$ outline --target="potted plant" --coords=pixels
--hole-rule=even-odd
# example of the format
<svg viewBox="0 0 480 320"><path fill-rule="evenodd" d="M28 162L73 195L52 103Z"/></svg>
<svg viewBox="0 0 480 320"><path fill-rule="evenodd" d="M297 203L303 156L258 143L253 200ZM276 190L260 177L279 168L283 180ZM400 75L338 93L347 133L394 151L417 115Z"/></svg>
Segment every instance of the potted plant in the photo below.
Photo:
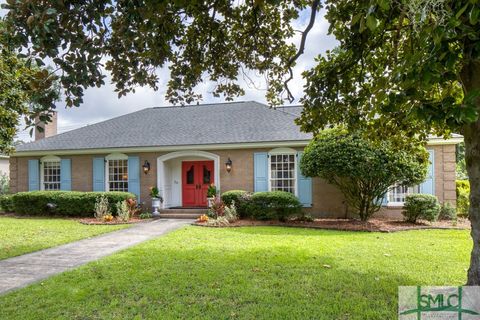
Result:
<svg viewBox="0 0 480 320"><path fill-rule="evenodd" d="M163 198L159 195L159 189L156 187L151 187L150 190L150 195L152 199L152 208L154 209L153 216L159 216L159 214L158 210L163 202Z"/></svg>
<svg viewBox="0 0 480 320"><path fill-rule="evenodd" d="M211 208L213 203L214 203L215 196L217 195L217 190L216 186L212 183L213 184L210 184L207 190L207 203L209 208Z"/></svg>

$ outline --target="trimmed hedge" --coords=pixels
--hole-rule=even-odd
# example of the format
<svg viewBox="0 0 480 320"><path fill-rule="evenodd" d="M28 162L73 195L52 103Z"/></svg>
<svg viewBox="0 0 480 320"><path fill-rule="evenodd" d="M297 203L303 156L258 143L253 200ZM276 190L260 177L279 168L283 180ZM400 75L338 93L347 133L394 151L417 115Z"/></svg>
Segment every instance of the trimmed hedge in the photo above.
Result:
<svg viewBox="0 0 480 320"><path fill-rule="evenodd" d="M231 190L223 193L221 196L222 201L229 207L234 201L237 210L237 214L242 218L247 217L248 215L248 206L252 196L252 193L242 190Z"/></svg>
<svg viewBox="0 0 480 320"><path fill-rule="evenodd" d="M10 195L0 195L0 210L2 210L5 212L12 212L14 211L12 195L8 194Z"/></svg>
<svg viewBox="0 0 480 320"><path fill-rule="evenodd" d="M250 216L255 219L262 220L273 220L277 219L281 221L285 221L290 217L300 214L302 210L302 206L298 198L294 195L288 192L280 191L273 191L271 192L258 192L253 194L247 208Z"/></svg>
<svg viewBox="0 0 480 320"><path fill-rule="evenodd" d="M424 219L430 221L434 221L438 218L441 208L439 203L437 197L429 194L411 194L406 196L404 207L404 211L401 213L405 216L406 221L414 223L419 219Z"/></svg>
<svg viewBox="0 0 480 320"><path fill-rule="evenodd" d="M469 201L470 189L470 184L468 180L457 180L456 183L456 188L457 204L456 206L457 210L457 214L458 216L467 218L469 215L470 199Z"/></svg>
<svg viewBox="0 0 480 320"><path fill-rule="evenodd" d="M123 192L86 192L64 191L35 191L31 192L20 192L12 196L14 212L18 214L33 215L49 215L72 216L86 216L91 217L94 212L94 208L97 197L103 194L107 197L112 214L116 215L116 203L127 199L136 197L133 193ZM49 208L49 204L54 204L56 208Z"/></svg>

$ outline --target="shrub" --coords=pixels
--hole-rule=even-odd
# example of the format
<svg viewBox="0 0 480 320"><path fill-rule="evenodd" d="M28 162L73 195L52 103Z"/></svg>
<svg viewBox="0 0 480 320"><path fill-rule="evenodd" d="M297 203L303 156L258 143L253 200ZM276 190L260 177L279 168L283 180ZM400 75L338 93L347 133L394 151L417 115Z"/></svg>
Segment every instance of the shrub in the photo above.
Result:
<svg viewBox="0 0 480 320"><path fill-rule="evenodd" d="M120 220L124 222L128 222L130 217L130 210L126 199L125 201L121 201L116 203L117 215L117 216Z"/></svg>
<svg viewBox="0 0 480 320"><path fill-rule="evenodd" d="M449 203L447 202L441 206L439 217L439 220L456 220L457 216L456 212L456 208Z"/></svg>
<svg viewBox="0 0 480 320"><path fill-rule="evenodd" d="M360 216L361 220L366 221L381 208L383 198L389 187L395 184L410 186L423 182L427 173L428 161L428 154L423 146L412 144L399 145L393 141L386 139L379 141L374 141L367 139L360 133L351 133L341 129L324 130L309 143L300 162L300 167L304 176L322 178L339 188L345 197L347 204Z"/></svg>
<svg viewBox="0 0 480 320"><path fill-rule="evenodd" d="M249 216L247 210L248 204L251 199L252 193L242 190L230 190L222 194L221 198L224 203L229 206L234 202L238 214L240 218L243 218Z"/></svg>
<svg viewBox="0 0 480 320"><path fill-rule="evenodd" d="M14 210L13 204L12 195L0 195L0 210L2 210L6 212L13 212Z"/></svg>
<svg viewBox="0 0 480 320"><path fill-rule="evenodd" d="M20 192L12 196L14 210L17 214L34 215L41 215L52 214L64 216L80 216L91 217L95 210L95 205L97 197L103 195L107 198L109 203L115 203L126 200L130 198L135 198L134 194L126 192L86 192L64 191L34 191L32 192ZM47 206L48 203L57 205L53 213ZM113 214L116 214L116 208L114 205L111 210Z"/></svg>
<svg viewBox="0 0 480 320"><path fill-rule="evenodd" d="M215 196L212 204L207 213L208 216L215 219L221 216L224 216L225 210L225 205L223 201L222 201L220 197Z"/></svg>
<svg viewBox="0 0 480 320"><path fill-rule="evenodd" d="M290 193L282 191L274 191L272 192L259 192L255 193L251 196L251 200L247 207L248 207L249 213L252 218L260 220L273 220L277 219L281 221L285 221L291 216L300 214L302 209L302 205L296 196Z"/></svg>
<svg viewBox="0 0 480 320"><path fill-rule="evenodd" d="M143 211L141 209L142 207L142 206L136 203L138 202L133 198L130 198L126 200L126 204L128 208L130 217L133 217Z"/></svg>
<svg viewBox="0 0 480 320"><path fill-rule="evenodd" d="M456 184L457 205L456 207L458 216L467 218L469 215L470 199L469 201L470 189L470 185L468 180L458 180L457 179Z"/></svg>
<svg viewBox="0 0 480 320"><path fill-rule="evenodd" d="M101 195L96 199L95 208L95 218L99 220L105 220L105 217L110 216L109 204L108 199L104 196L106 195Z"/></svg>
<svg viewBox="0 0 480 320"><path fill-rule="evenodd" d="M224 216L230 223L234 222L238 220L238 216L235 204L235 201L231 201L233 202L228 206L226 204L224 211Z"/></svg>
<svg viewBox="0 0 480 320"><path fill-rule="evenodd" d="M144 213L140 213L139 216L140 219L149 219L153 217L151 213L149 212L142 212Z"/></svg>
<svg viewBox="0 0 480 320"><path fill-rule="evenodd" d="M430 221L434 221L437 219L440 212L440 205L438 202L437 197L427 194L411 194L406 196L404 207L404 211L401 213L405 216L406 221L414 223L419 219L424 219Z"/></svg>

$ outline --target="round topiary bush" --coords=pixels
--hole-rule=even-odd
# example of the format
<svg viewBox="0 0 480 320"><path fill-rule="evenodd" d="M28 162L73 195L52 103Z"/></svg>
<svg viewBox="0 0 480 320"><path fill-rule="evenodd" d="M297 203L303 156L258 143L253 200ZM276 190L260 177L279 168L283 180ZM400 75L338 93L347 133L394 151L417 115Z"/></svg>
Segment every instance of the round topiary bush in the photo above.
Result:
<svg viewBox="0 0 480 320"><path fill-rule="evenodd" d="M429 194L411 194L406 196L404 205L404 209L402 213L404 216L406 221L414 223L419 219L424 219L428 221L434 221L438 218L440 211L440 205L438 201L437 197Z"/></svg>
<svg viewBox="0 0 480 320"><path fill-rule="evenodd" d="M291 193L282 191L273 191L271 192L257 192L252 195L250 203L247 205L250 216L255 219L262 220L275 220L286 221L289 217L300 214L302 209L302 205L297 197Z"/></svg>

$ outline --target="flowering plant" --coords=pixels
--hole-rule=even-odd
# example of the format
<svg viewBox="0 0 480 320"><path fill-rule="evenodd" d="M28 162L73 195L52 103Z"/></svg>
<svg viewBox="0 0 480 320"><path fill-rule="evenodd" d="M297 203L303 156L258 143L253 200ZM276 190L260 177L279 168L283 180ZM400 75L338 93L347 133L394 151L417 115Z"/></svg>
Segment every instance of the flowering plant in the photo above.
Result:
<svg viewBox="0 0 480 320"><path fill-rule="evenodd" d="M215 197L217 193L217 189L215 185L213 184L214 183L210 184L207 190L207 197Z"/></svg>

